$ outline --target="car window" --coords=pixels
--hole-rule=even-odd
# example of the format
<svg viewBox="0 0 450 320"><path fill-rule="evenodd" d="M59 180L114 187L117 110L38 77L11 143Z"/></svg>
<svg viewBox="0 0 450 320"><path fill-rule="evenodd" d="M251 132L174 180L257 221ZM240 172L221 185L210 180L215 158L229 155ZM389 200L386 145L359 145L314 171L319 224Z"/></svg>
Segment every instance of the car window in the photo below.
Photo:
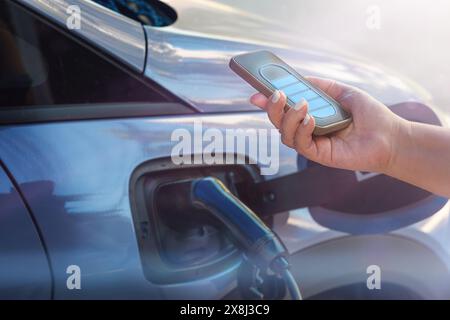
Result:
<svg viewBox="0 0 450 320"><path fill-rule="evenodd" d="M142 78L118 63L108 58L67 33L63 28L56 27L14 2L9 0L0 2L0 108L23 107L51 106L56 108L61 105L82 105L100 103L111 103L172 102L177 101L167 91L148 80Z"/></svg>
<svg viewBox="0 0 450 320"><path fill-rule="evenodd" d="M143 24L144 24L156 27L161 27L171 25L177 19L177 15L174 9L167 4L158 0L145 0L147 1L139 0L93 0L93 1L114 11L126 16Z"/></svg>

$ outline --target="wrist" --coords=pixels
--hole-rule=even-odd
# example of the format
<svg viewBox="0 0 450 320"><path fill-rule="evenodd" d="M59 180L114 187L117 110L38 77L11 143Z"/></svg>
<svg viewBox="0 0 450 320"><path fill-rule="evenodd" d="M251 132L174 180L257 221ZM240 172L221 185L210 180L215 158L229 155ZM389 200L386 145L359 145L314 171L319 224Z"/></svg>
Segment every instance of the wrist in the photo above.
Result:
<svg viewBox="0 0 450 320"><path fill-rule="evenodd" d="M413 129L412 130L413 122L400 118L399 116L393 124L393 128L391 132L391 144L390 149L389 160L385 168L382 173L392 176L395 176L395 172L398 172L399 167L401 166L402 160L404 158L405 150L409 148L411 144Z"/></svg>

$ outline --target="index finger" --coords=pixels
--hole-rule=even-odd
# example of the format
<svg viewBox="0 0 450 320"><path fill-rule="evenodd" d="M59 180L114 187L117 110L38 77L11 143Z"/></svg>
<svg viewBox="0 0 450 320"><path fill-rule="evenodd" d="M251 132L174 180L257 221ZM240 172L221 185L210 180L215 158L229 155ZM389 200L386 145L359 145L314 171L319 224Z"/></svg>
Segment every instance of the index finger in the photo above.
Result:
<svg viewBox="0 0 450 320"><path fill-rule="evenodd" d="M261 93L256 93L250 97L250 103L264 110L266 109L267 101L268 103L268 98Z"/></svg>

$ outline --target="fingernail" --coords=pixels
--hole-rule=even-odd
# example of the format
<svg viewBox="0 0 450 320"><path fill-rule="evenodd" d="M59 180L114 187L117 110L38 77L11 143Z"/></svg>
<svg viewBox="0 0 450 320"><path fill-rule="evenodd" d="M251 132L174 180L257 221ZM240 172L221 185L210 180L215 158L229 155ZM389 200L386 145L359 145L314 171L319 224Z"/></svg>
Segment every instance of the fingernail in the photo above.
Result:
<svg viewBox="0 0 450 320"><path fill-rule="evenodd" d="M274 103L278 102L278 99L279 101L281 95L279 90L276 90L273 94L271 98L272 103Z"/></svg>
<svg viewBox="0 0 450 320"><path fill-rule="evenodd" d="M304 117L302 124L303 122L303 126L307 126L309 122L311 117L310 116L309 114L306 114L305 119Z"/></svg>
<svg viewBox="0 0 450 320"><path fill-rule="evenodd" d="M295 103L294 110L299 110L305 106L307 102L306 101L306 100L302 98L296 105Z"/></svg>

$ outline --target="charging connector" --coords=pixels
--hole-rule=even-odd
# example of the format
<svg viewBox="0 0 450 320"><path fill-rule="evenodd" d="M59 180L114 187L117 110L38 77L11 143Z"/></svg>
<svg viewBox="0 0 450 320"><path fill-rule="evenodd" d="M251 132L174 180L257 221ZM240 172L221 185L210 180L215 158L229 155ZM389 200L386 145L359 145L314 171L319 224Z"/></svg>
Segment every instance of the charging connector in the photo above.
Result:
<svg viewBox="0 0 450 320"><path fill-rule="evenodd" d="M301 295L297 284L289 270L289 264L287 259L288 253L285 247L278 237L261 221L257 215L229 191L221 181L213 177L207 177L191 181L191 196L193 204L208 211L221 221L231 235L232 241L245 252L249 259L262 269L268 269L282 277L285 281L292 299L301 299Z"/></svg>

